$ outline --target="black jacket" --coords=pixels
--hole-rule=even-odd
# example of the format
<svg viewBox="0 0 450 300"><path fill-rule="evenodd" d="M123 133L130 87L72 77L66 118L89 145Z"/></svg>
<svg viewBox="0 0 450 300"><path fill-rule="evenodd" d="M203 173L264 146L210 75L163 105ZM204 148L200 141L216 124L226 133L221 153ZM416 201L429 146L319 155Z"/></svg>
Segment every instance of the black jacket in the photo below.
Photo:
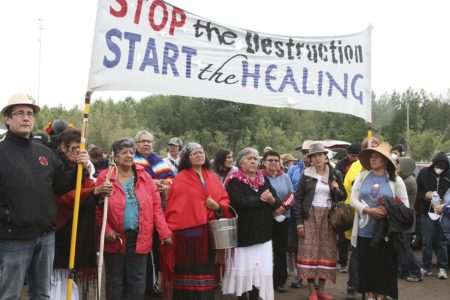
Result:
<svg viewBox="0 0 450 300"><path fill-rule="evenodd" d="M34 142L32 138L26 139L8 131L4 141L0 142L0 239L25 239L37 237L45 233L54 231L56 218L56 208L55 195L61 195L74 188L76 180L76 169L69 171L65 171L60 160L52 150L38 142Z"/></svg>
<svg viewBox="0 0 450 300"><path fill-rule="evenodd" d="M425 196L426 192L431 191L437 191L442 200L446 192L450 187L450 164L448 158L444 152L439 152L434 158L430 166L421 170L417 177L417 199L418 203L421 207L422 214L427 214L430 208L430 201L425 200ZM435 174L434 168L435 164L440 161L446 162L446 167L444 171L439 175Z"/></svg>
<svg viewBox="0 0 450 300"><path fill-rule="evenodd" d="M407 249L404 248L404 245L401 240L401 235L411 227L414 221L414 209L406 207L403 203L397 203L390 197L383 197L386 209L388 213L387 218L377 219L375 223L374 232L370 244L373 249L377 249L380 242L386 235L391 242L399 257L402 264L408 264L406 253Z"/></svg>
<svg viewBox="0 0 450 300"><path fill-rule="evenodd" d="M275 210L280 204L279 198L277 199L276 192L271 185L268 178L264 177L266 182L261 186L257 192L248 185L235 178L230 180L226 189L228 193L230 201L230 205L235 209L238 215L238 247L244 247L267 242L272 239L273 210ZM275 205L271 205L265 202L260 199L261 194L268 188L277 200Z"/></svg>
<svg viewBox="0 0 450 300"><path fill-rule="evenodd" d="M304 220L308 219L309 214L312 204L318 179L308 176L304 172L301 177L299 185L297 190L295 196L296 205L294 206L295 216L298 224L303 224ZM331 200L335 202L338 201L342 201L346 199L346 194L345 190L343 186L343 182L341 173L337 170L328 165L329 169L328 186L329 184L330 190ZM339 191L335 191L331 189L331 184L333 180L336 180L339 186Z"/></svg>

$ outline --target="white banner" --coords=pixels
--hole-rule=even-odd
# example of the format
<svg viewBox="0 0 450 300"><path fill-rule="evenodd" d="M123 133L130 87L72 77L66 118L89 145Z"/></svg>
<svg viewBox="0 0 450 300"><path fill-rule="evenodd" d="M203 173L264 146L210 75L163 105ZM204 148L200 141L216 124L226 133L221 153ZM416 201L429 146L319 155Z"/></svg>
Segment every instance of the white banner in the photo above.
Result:
<svg viewBox="0 0 450 300"><path fill-rule="evenodd" d="M221 25L189 13L160 0L99 0L88 87L89 91L123 90L138 91L147 91L155 93L220 99L243 103L275 107L289 107L297 109L336 112L350 114L371 122L371 27L360 33L341 36L321 37L292 37L267 34Z"/></svg>

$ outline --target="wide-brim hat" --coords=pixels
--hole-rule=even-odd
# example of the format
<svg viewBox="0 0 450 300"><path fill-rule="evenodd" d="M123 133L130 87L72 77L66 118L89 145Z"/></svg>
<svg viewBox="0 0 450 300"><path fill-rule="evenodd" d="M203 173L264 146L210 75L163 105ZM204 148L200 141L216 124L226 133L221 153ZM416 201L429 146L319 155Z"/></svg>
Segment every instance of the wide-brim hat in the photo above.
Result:
<svg viewBox="0 0 450 300"><path fill-rule="evenodd" d="M290 161L296 161L296 159L289 153L287 154L282 154L280 157L282 165L283 164Z"/></svg>
<svg viewBox="0 0 450 300"><path fill-rule="evenodd" d="M28 96L23 93L17 93L9 99L7 105L3 107L1 111L2 115L4 115L7 109L15 105L27 105L32 106L35 114L39 113L40 111L40 107L34 103L35 102L28 97Z"/></svg>
<svg viewBox="0 0 450 300"><path fill-rule="evenodd" d="M328 154L328 150L324 147L322 143L311 143L309 147L309 151L308 156L310 156L314 154L320 153L324 153L326 155Z"/></svg>
<svg viewBox="0 0 450 300"><path fill-rule="evenodd" d="M297 150L309 150L310 145L314 142L311 140L305 140L302 144L301 146L294 148Z"/></svg>
<svg viewBox="0 0 450 300"><path fill-rule="evenodd" d="M366 170L370 170L372 169L370 165L370 156L372 152L376 152L380 154L395 168L395 162L394 162L392 157L391 156L391 149L392 149L391 145L387 142L383 142L377 146L368 148L362 150L359 155L359 159L362 165Z"/></svg>

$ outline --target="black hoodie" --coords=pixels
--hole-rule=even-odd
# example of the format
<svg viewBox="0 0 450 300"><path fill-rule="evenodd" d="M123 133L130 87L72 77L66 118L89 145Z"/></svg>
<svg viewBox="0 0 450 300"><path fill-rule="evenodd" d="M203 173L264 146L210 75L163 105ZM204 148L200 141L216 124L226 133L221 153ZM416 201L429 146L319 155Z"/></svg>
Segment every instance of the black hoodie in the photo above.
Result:
<svg viewBox="0 0 450 300"><path fill-rule="evenodd" d="M447 190L450 188L450 163L445 153L440 151L434 158L430 166L421 170L417 177L417 200L420 202L422 214L427 214L430 208L430 201L425 200L425 196L426 192L431 191L437 191L441 199L442 199ZM443 161L446 165L444 171L439 175L435 174L434 168L435 164L440 161Z"/></svg>

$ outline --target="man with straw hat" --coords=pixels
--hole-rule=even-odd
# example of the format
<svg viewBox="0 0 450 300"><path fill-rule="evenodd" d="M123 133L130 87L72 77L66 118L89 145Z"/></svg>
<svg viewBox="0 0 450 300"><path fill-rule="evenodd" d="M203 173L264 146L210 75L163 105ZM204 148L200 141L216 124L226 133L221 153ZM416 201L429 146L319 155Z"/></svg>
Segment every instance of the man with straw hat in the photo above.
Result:
<svg viewBox="0 0 450 300"><path fill-rule="evenodd" d="M296 150L300 150L303 156L303 159L301 160L288 171L288 175L291 179L292 182L294 186L294 191L296 191L298 187L298 184L300 180L300 178L304 171L310 164L310 160L308 156L309 150L309 146L314 142L311 140L305 140L302 145L296 148Z"/></svg>
<svg viewBox="0 0 450 300"><path fill-rule="evenodd" d="M54 256L56 209L55 195L61 195L74 188L76 180L76 170L65 172L62 163L49 148L37 142L33 142L31 133L35 123L35 116L41 109L28 97L21 92L12 97L1 111L8 131L4 140L0 145L1 156L0 165L0 299L20 299L21 291L26 278L28 279L29 295L30 299L45 299L49 298L50 278ZM76 161L86 166L89 159L87 152L83 150L78 156Z"/></svg>
<svg viewBox="0 0 450 300"><path fill-rule="evenodd" d="M285 172L286 172L291 168L292 168L297 160L289 153L285 154L282 154L280 157L282 166Z"/></svg>

